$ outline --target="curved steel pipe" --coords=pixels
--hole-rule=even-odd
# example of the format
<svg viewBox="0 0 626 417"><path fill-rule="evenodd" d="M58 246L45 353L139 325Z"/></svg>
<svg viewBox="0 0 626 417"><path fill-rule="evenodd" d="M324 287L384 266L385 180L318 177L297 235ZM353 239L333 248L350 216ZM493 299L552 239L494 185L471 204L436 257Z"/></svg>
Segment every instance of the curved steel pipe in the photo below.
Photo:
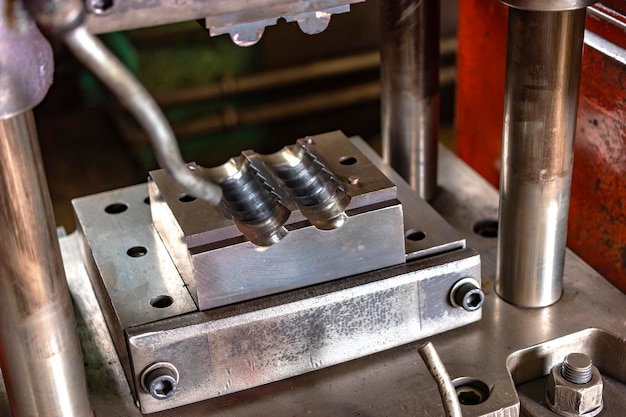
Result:
<svg viewBox="0 0 626 417"><path fill-rule="evenodd" d="M556 12L530 11L510 8L509 15L503 144L497 265L496 292L505 300L521 307L543 307L553 304L561 298L573 159L573 150L585 17L585 9Z"/></svg>
<svg viewBox="0 0 626 417"><path fill-rule="evenodd" d="M50 198L44 175L32 112L28 111L6 119L0 119L0 192L1 196L0 227L2 234L0 241L0 354L0 362L13 416L82 417L92 416L92 411L88 399L83 361L68 288L63 269Z"/></svg>
<svg viewBox="0 0 626 417"><path fill-rule="evenodd" d="M129 110L148 134L159 165L166 170L186 193L216 205L221 202L222 192L220 187L201 176L198 171L186 165L182 158L176 139L169 123L153 98L128 69L93 35L89 33L84 25L84 4L79 0L29 0L27 6L40 26L48 32L61 38L76 57L106 85Z"/></svg>
<svg viewBox="0 0 626 417"><path fill-rule="evenodd" d="M407 181L420 197L427 199L434 197L437 187L437 160L439 117L439 71L440 53L439 48L440 26L440 0L381 0L381 130L383 145L383 159Z"/></svg>
<svg viewBox="0 0 626 417"><path fill-rule="evenodd" d="M430 373L433 377L436 383L442 399L446 417L462 417L462 411L456 390L444 365L431 342L430 341L418 348L418 352L425 363Z"/></svg>
<svg viewBox="0 0 626 417"><path fill-rule="evenodd" d="M129 110L148 134L158 162L188 194L216 205L220 203L222 196L222 191L219 186L203 178L194 170L185 164L180 153L174 134L168 121L152 97L130 72L96 37L90 34L84 26L81 25L62 34L63 40L76 57L88 68L108 87Z"/></svg>

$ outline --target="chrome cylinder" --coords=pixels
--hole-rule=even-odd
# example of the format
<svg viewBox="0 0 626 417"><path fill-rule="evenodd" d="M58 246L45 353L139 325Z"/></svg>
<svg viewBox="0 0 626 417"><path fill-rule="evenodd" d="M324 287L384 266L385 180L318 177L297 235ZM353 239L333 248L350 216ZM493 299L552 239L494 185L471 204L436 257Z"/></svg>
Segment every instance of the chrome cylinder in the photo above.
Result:
<svg viewBox="0 0 626 417"><path fill-rule="evenodd" d="M83 417L92 415L88 398L82 357L69 293L62 265L59 246L53 220L52 207L45 179L32 112L28 111L0 121L0 192L1 198L0 223L2 234L0 241L0 363L13 416Z"/></svg>
<svg viewBox="0 0 626 417"><path fill-rule="evenodd" d="M561 297L573 159L573 150L585 17L585 9L553 12L523 10L511 8L509 12L503 141L497 267L495 290L505 300L521 307L543 307L555 303Z"/></svg>
<svg viewBox="0 0 626 417"><path fill-rule="evenodd" d="M429 199L435 195L437 184L437 155L439 120L439 65L440 0L381 0L381 128L383 147L383 159L403 177L422 198Z"/></svg>

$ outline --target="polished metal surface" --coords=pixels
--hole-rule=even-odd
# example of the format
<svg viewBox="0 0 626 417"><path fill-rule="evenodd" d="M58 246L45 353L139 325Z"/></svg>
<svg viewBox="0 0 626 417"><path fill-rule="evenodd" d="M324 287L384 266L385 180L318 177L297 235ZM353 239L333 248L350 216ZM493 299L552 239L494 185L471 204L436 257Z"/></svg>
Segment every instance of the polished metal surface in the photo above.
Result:
<svg viewBox="0 0 626 417"><path fill-rule="evenodd" d="M585 17L585 9L561 12L540 12L510 9L509 16L502 161L496 292L506 301L522 307L544 307L554 303L561 297L573 159L573 150Z"/></svg>
<svg viewBox="0 0 626 417"><path fill-rule="evenodd" d="M93 414L88 400L84 368L68 287L65 278L57 236L54 228L52 207L46 184L33 115L29 111L0 121L0 192L2 199L0 214L0 229L3 235L0 244L0 363L13 416L87 417Z"/></svg>
<svg viewBox="0 0 626 417"><path fill-rule="evenodd" d="M443 255L294 291L128 329L128 347L134 374L138 375L156 359L171 362L181 373L176 393L168 399L156 399L148 392L138 390L137 395L142 411L150 413L232 393L310 372L404 344L480 320L480 311L468 312L447 303L447 295L455 282L467 276L479 279L480 259L470 248Z"/></svg>
<svg viewBox="0 0 626 417"><path fill-rule="evenodd" d="M185 282L202 310L227 304L403 263L407 259L414 259L464 247L464 242L422 201L404 188L400 191L369 161L379 159L366 154L354 147L340 131L306 138L295 145L296 155L289 149L265 156L247 152L243 156L273 192L280 197L281 206L289 208L291 215L285 222L264 223L283 227L288 230L277 243L260 249L240 222L229 219L224 214L232 206L244 213L243 203L234 201L220 210L200 201L189 201L180 197L182 193L162 171L154 171L149 185L151 194L153 221ZM225 171L239 172L232 163L208 170L215 182ZM306 146L306 165L312 172L301 172L299 150ZM258 208L257 200L252 199L250 186L245 186L249 194L243 202ZM296 164L285 173L285 159ZM337 228L336 232L330 230L329 221Z"/></svg>
<svg viewBox="0 0 626 417"><path fill-rule="evenodd" d="M54 66L51 46L39 31L34 23L24 8L22 2L14 2L7 0L0 0L0 119L7 118L31 109L41 102L52 83L52 77Z"/></svg>
<svg viewBox="0 0 626 417"><path fill-rule="evenodd" d="M464 417L495 416L518 417L521 408L524 416L549 417L555 415L544 405L545 377L553 366L561 362L566 354L574 351L588 354L604 375L606 396L604 417L622 417L626 412L626 342L626 297L571 252L566 253L564 295L559 302L545 309L519 309L501 300L493 292L496 258L496 240L475 234L474 226L481 221L497 218L498 193L480 177L445 149L440 148L439 181L442 191L433 202L438 211L480 252L483 276L482 286L486 295L482 321L430 338L454 382L464 377L484 381L491 390L485 402L475 405L461 405ZM223 417L250 416L365 415L369 416L444 415L436 385L417 356L417 349L424 342L417 342L297 377L177 409L175 414L186 417L218 416ZM137 417L141 415L135 405L90 285L80 254L77 235L61 239L66 270L74 298L85 355L92 402L97 413L113 417ZM8 407L0 385L0 410L5 411ZM172 411L154 413L154 417L171 417ZM355 140L365 153L368 149L362 142ZM612 333L594 329L580 331L587 328L603 328ZM518 395L514 389L513 380L517 386Z"/></svg>
<svg viewBox="0 0 626 417"><path fill-rule="evenodd" d="M598 2L598 0L500 0L504 3L512 7L525 10L536 11L565 11L585 8Z"/></svg>
<svg viewBox="0 0 626 417"><path fill-rule="evenodd" d="M437 156L439 121L439 69L440 55L439 50L440 0L380 0L381 38L381 131L383 143L383 159L409 183L419 196L427 200L433 197L437 189Z"/></svg>
<svg viewBox="0 0 626 417"><path fill-rule="evenodd" d="M192 20L205 19L205 26L214 34L229 33L240 40L254 41L253 35L261 35L266 25L275 24L279 17L298 22L305 32L313 32L331 17L326 15L331 12L343 12L352 4L361 2L364 0L311 0L307 1L285 0L195 0L180 2L138 2L130 0L119 0L110 3L87 16L87 28L94 33L100 33L141 28ZM321 12L316 16L316 12Z"/></svg>

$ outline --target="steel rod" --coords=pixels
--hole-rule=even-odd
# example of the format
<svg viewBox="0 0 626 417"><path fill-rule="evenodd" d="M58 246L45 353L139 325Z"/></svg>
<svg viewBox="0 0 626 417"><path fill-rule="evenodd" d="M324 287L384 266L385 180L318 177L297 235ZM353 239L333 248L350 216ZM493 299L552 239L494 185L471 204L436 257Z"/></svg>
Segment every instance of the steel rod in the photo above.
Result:
<svg viewBox="0 0 626 417"><path fill-rule="evenodd" d="M521 307L543 307L553 304L561 297L573 160L573 148L585 18L585 9L558 12L532 11L510 8L509 13L506 80L501 181L496 291L504 300Z"/></svg>
<svg viewBox="0 0 626 417"><path fill-rule="evenodd" d="M447 371L436 350L431 342L428 342L417 349L428 370L433 377L436 383L442 399L442 403L444 407L446 417L462 417L462 412L457 394L455 388Z"/></svg>
<svg viewBox="0 0 626 417"><path fill-rule="evenodd" d="M0 227L2 234L0 244L0 362L13 416L85 417L92 415L87 393L84 367L69 292L65 278L53 217L52 207L44 175L32 112L28 111L0 120L0 191L1 196Z"/></svg>
<svg viewBox="0 0 626 417"><path fill-rule="evenodd" d="M429 199L434 196L437 186L437 155L439 120L439 65L440 0L381 0L380 11L381 29L381 131L383 146L383 159L403 177L422 198Z"/></svg>

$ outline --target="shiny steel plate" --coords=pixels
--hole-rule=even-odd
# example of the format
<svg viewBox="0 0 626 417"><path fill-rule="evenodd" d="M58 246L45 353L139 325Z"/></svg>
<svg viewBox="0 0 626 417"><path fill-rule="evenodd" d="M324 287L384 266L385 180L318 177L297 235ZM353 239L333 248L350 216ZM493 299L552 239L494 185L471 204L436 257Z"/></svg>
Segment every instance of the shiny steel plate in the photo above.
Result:
<svg viewBox="0 0 626 417"><path fill-rule="evenodd" d="M519 402L524 416L549 417L555 416L542 404L544 380L536 377L545 370L553 352L575 349L608 356L608 362L600 362L601 372L606 370L604 363L624 364L623 352L617 349L603 349L593 341L603 340L595 330L582 330L590 328L600 328L612 333L611 340L623 341L626 337L626 297L570 251L566 257L564 294L561 300L551 307L536 310L518 309L500 300L493 292L496 239L478 235L473 231L478 222L497 219L497 192L475 173L448 151L440 148L439 175L440 191L434 203L435 208L481 253L484 289L487 295L480 322L430 338L452 377L468 376L483 381L492 388L491 395L482 405L462 406L464 417L489 416L518 416ZM154 417L255 416L444 416L443 408L435 385L417 352L418 342L297 377L166 412L154 413ZM92 404L97 415L116 417L141 416L135 406L80 258L76 235L61 239L69 281L77 310ZM606 404L602 416L620 417L626 414L623 400L626 392L622 379L605 380ZM521 359L519 366L528 366L534 379L518 387L519 396L512 389L512 379L507 369L508 357ZM0 385L0 415L9 415L9 408ZM523 352L529 352L541 362L525 362ZM360 140L354 139L363 150L366 146Z"/></svg>

